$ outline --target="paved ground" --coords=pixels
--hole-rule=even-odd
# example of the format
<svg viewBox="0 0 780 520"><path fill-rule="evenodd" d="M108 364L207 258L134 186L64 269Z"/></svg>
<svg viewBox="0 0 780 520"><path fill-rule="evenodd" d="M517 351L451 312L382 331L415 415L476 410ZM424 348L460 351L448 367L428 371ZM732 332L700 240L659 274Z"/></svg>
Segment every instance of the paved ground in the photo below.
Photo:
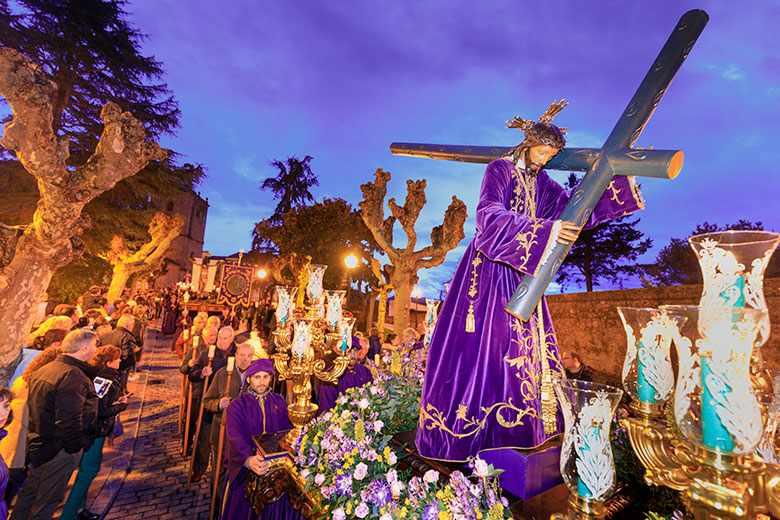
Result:
<svg viewBox="0 0 780 520"><path fill-rule="evenodd" d="M210 492L206 480L190 487L186 486L188 465L180 453L177 426L180 377L178 370L178 358L170 350L171 339L151 330L145 342L145 352L137 376L130 386L135 398L132 404L122 415L125 432L106 453L101 473L91 487L89 506L92 511L105 514L106 519L142 518L146 520L176 519L180 518L195 519L208 517Z"/></svg>

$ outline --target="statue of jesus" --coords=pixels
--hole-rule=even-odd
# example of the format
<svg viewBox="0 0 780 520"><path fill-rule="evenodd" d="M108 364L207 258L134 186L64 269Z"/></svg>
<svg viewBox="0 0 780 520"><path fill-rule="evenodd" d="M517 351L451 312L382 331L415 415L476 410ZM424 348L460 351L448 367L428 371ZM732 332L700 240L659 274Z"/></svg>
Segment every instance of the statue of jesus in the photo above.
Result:
<svg viewBox="0 0 780 520"><path fill-rule="evenodd" d="M484 449L502 447L533 448L560 432L562 424L552 389L552 380L557 375L564 377L555 334L546 302L542 300L530 320L522 321L506 312L504 307L524 275L535 275L556 242L571 244L581 231L576 224L558 219L571 196L541 168L565 146L564 130L552 124L552 118L566 106L566 101L553 102L538 121L514 118L507 125L524 130L525 138L508 156L491 162L485 172L476 212L476 232L457 268L444 302L430 343L416 441L419 453L425 457L448 461L463 461ZM643 207L643 201L633 178L622 176L613 180L592 213L588 227L635 212Z"/></svg>

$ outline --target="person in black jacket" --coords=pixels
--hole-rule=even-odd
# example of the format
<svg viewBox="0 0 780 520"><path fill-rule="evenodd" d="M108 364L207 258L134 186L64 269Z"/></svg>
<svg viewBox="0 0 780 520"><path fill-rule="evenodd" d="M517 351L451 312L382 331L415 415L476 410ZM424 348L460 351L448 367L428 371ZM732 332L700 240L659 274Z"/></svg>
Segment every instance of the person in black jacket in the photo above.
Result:
<svg viewBox="0 0 780 520"><path fill-rule="evenodd" d="M127 383L129 372L135 368L136 360L136 351L140 349L137 339L132 332L135 326L135 318L129 314L125 314L120 316L115 329L108 333L100 337L101 345L113 345L119 348L121 352L121 359L119 367L120 380L123 393L127 391Z"/></svg>
<svg viewBox="0 0 780 520"><path fill-rule="evenodd" d="M63 353L54 360L36 371L30 378L28 403L29 413L29 424L27 454L28 471L27 478L19 494L11 519L20 520L29 518L50 519L55 509L63 498L71 475L78 465L82 450L91 444L97 416L97 397L92 379L95 377L95 369L87 363L95 354L98 336L90 330L81 329L68 332L61 345Z"/></svg>
<svg viewBox="0 0 780 520"><path fill-rule="evenodd" d="M105 440L113 431L117 415L127 408L128 394L122 394L121 384L118 371L121 355L120 349L112 345L100 346L90 364L96 368L98 375L94 381L96 389L103 394L99 396L97 421L94 431L94 437L90 446L84 451L82 455L76 480L65 503L60 520L98 520L100 516L84 508L86 503L87 493L92 482L99 472L102 461L102 452Z"/></svg>
<svg viewBox="0 0 780 520"><path fill-rule="evenodd" d="M192 409L192 415L197 415L201 405L201 400L204 394L204 386L214 373L226 366L228 357L235 355L234 331L230 325L221 328L218 332L214 357L209 364L208 349L201 350L198 357L188 372L188 377L193 390ZM208 468L211 448L210 435L212 416L211 412L204 410L199 438L192 441L196 443L195 452L195 461L192 482L198 482ZM197 421L194 426L197 428Z"/></svg>

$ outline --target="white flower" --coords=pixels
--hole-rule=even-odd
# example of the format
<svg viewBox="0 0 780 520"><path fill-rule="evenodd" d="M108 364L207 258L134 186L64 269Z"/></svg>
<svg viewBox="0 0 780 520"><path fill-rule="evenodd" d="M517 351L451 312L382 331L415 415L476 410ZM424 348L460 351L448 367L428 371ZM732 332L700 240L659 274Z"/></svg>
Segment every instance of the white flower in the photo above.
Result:
<svg viewBox="0 0 780 520"><path fill-rule="evenodd" d="M369 513L370 512L368 506L363 502L361 502L357 507L355 510L355 515L359 518L365 518Z"/></svg>
<svg viewBox="0 0 780 520"><path fill-rule="evenodd" d="M371 385L369 388L371 394L376 395L379 393L379 388L375 385Z"/></svg>
<svg viewBox="0 0 780 520"><path fill-rule="evenodd" d="M375 432L380 432L382 429L384 425L384 423L380 420L376 420L375 422L374 420L373 427Z"/></svg>
<svg viewBox="0 0 780 520"><path fill-rule="evenodd" d="M380 518L380 520L392 520L392 516L388 513L384 513Z"/></svg>
<svg viewBox="0 0 780 520"><path fill-rule="evenodd" d="M368 399L364 398L360 399L358 403L357 403L359 408L363 410L367 409L368 408L370 403L369 403Z"/></svg>
<svg viewBox="0 0 780 520"><path fill-rule="evenodd" d="M332 519L335 520L345 520L346 516L344 510L340 507L339 507L332 512Z"/></svg>
<svg viewBox="0 0 780 520"><path fill-rule="evenodd" d="M362 463L357 464L354 473L353 477L354 475L355 480L361 480L366 477L368 468L367 465L361 462Z"/></svg>
<svg viewBox="0 0 780 520"><path fill-rule="evenodd" d="M404 488L404 484L402 482L396 481L392 483L391 484L391 494L394 500L398 500L400 497L401 493Z"/></svg>
<svg viewBox="0 0 780 520"><path fill-rule="evenodd" d="M336 404L341 405L345 404L347 401L347 400L346 396L342 394L336 400Z"/></svg>
<svg viewBox="0 0 780 520"><path fill-rule="evenodd" d="M319 473L314 478L315 485L320 486L322 485L325 480L325 476L323 474Z"/></svg>
<svg viewBox="0 0 780 520"><path fill-rule="evenodd" d="M397 457L394 452L391 451L388 456L387 459L389 464L392 465L396 464L397 460Z"/></svg>
<svg viewBox="0 0 780 520"><path fill-rule="evenodd" d="M431 469L427 471L426 472L423 477L424 482L429 483L427 484L432 484L437 482L439 478L439 472L435 470Z"/></svg>
<svg viewBox="0 0 780 520"><path fill-rule="evenodd" d="M326 438L322 440L320 444L321 448L325 450L328 450L330 446L330 443L328 439Z"/></svg>
<svg viewBox="0 0 780 520"><path fill-rule="evenodd" d="M474 462L474 474L478 477L483 478L489 476L490 471L487 462L480 458L476 458Z"/></svg>
<svg viewBox="0 0 780 520"><path fill-rule="evenodd" d="M310 473L310 471L308 468L301 470L300 476L304 479L306 479Z"/></svg>
<svg viewBox="0 0 780 520"><path fill-rule="evenodd" d="M387 482L391 484L397 481L398 479L397 475L397 471L395 469L391 469L391 470L387 472L386 477Z"/></svg>

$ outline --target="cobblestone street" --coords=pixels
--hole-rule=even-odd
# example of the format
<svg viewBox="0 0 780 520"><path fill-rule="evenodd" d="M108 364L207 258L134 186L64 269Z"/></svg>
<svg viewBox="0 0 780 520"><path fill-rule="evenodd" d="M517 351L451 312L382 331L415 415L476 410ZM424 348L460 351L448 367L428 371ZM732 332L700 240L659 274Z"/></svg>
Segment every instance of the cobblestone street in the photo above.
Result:
<svg viewBox="0 0 780 520"><path fill-rule="evenodd" d="M180 376L177 356L169 350L173 338L162 336L152 329L147 335L144 347L144 355L135 378L129 387L135 398L131 406L122 415L124 434L106 454L101 472L92 487L89 504L92 511L104 514L106 519L142 518L148 520L185 518L191 519L208 517L209 500L208 479L192 486L186 486L188 464L181 455L177 430L178 405L180 388Z"/></svg>

